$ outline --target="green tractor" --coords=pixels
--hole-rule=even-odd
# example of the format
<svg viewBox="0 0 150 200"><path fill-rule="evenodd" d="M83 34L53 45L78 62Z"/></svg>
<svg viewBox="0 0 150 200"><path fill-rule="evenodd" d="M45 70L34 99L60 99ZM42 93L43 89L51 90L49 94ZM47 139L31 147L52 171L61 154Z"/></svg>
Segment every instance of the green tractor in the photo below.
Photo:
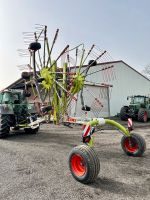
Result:
<svg viewBox="0 0 150 200"><path fill-rule="evenodd" d="M127 97L127 100L131 99L130 104L129 106L123 106L120 111L120 116L121 120L127 120L129 118L133 118L131 119L138 120L140 122L147 122L147 121L150 117L150 98L146 96L137 95L135 96L131 96Z"/></svg>
<svg viewBox="0 0 150 200"><path fill-rule="evenodd" d="M26 97L30 95L30 94L24 91L9 90L5 90L1 92L0 93L0 138L3 138L9 135L10 129L17 130L18 130L21 128L23 128L26 133L37 133L37 132L39 128L39 121L38 123L36 112L33 104L29 104L27 103L27 99Z"/></svg>

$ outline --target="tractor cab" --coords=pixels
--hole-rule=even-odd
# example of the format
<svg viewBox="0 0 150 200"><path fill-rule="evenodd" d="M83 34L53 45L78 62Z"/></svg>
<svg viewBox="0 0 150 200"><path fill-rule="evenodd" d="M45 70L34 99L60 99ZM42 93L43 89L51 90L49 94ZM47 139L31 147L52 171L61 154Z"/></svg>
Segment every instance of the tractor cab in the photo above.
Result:
<svg viewBox="0 0 150 200"><path fill-rule="evenodd" d="M120 111L120 116L121 120L127 120L129 118L136 119L141 122L147 122L148 119L150 119L150 98L147 96L137 95L133 95L135 96L128 96L127 99L128 101L130 98L130 104L127 106L123 106Z"/></svg>
<svg viewBox="0 0 150 200"><path fill-rule="evenodd" d="M1 113L6 114L11 114L20 115L21 118L22 114L22 113L26 113L27 111L27 102L23 95L23 92L22 91L6 90L0 93L0 101Z"/></svg>
<svg viewBox="0 0 150 200"><path fill-rule="evenodd" d="M17 130L20 128L24 128L25 132L35 133L37 132L39 127L39 123L35 121L37 120L37 118L36 113L34 107L33 110L30 104L29 104L28 104L24 91L10 90L7 90L0 92L0 138L4 137L9 134L10 128L14 128L12 129ZM30 109L29 106L29 105L30 105ZM33 123L34 121L34 125Z"/></svg>
<svg viewBox="0 0 150 200"><path fill-rule="evenodd" d="M4 91L0 93L0 104L8 104L12 103L12 93L9 92L11 91Z"/></svg>
<svg viewBox="0 0 150 200"><path fill-rule="evenodd" d="M148 108L149 102L149 97L145 96L138 95L136 96L131 96L127 97L127 100L130 99L130 103L129 107L134 109L135 113L137 110L137 113L139 109L142 108Z"/></svg>
<svg viewBox="0 0 150 200"><path fill-rule="evenodd" d="M23 100L24 99L22 94L20 93L22 92L17 91L13 92L10 90L6 90L0 93L0 104L20 104Z"/></svg>

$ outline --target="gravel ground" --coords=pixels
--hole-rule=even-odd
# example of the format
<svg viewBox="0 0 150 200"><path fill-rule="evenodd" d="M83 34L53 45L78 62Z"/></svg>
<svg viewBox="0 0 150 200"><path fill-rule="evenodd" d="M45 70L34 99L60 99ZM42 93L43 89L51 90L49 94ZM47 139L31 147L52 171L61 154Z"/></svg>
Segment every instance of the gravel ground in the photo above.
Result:
<svg viewBox="0 0 150 200"><path fill-rule="evenodd" d="M143 157L139 158L128 157L123 152L120 145L121 134L114 130L107 130L95 133L95 148L98 153L101 165L101 169L98 178L94 184L86 185L77 182L72 176L68 168L68 155L72 147L81 143L81 131L79 131L79 127L69 128L62 126L58 126L43 124L38 134L34 135L27 135L22 132L13 134L6 139L0 141L0 200L79 200L97 199L112 200L119 199L117 200L129 199L150 200L150 129L146 128L139 128L134 131L140 134L145 138L147 145L147 149Z"/></svg>

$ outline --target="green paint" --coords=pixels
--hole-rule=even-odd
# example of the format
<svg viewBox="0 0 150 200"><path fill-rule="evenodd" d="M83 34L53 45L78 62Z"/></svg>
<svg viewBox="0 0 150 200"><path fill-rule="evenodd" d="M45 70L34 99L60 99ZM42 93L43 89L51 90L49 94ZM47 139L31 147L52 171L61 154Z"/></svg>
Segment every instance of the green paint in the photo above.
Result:
<svg viewBox="0 0 150 200"><path fill-rule="evenodd" d="M65 90L67 90L67 63L64 63L63 68L63 88L66 89L64 90L62 90L62 106L63 104L62 109L62 113L64 117L65 115L65 113L67 109L67 98L66 91Z"/></svg>
<svg viewBox="0 0 150 200"><path fill-rule="evenodd" d="M52 73L51 72L50 70L49 72L49 68L45 67L40 71L40 73L41 77L45 79L42 81L42 85L46 90L50 90L52 87L54 83L55 77L56 76ZM52 67L52 71L53 73L53 69L55 72L55 64L53 68Z"/></svg>
<svg viewBox="0 0 150 200"><path fill-rule="evenodd" d="M117 122L113 120L107 119L103 119L105 120L105 124L108 124L115 127L121 131L125 136L130 137L131 135L129 131L123 126ZM92 127L93 126L99 125L99 121L97 119L93 119L95 120L92 120L86 123L88 124ZM93 147L94 143L93 137L91 137L91 139L88 143L89 146L92 147Z"/></svg>
<svg viewBox="0 0 150 200"><path fill-rule="evenodd" d="M107 119L105 119L105 124L108 124L115 127L125 134L126 136L130 136L130 132L123 126L117 122L113 120ZM90 126L94 126L99 125L99 121L96 119L94 120L93 120L87 123L88 124L90 124Z"/></svg>
<svg viewBox="0 0 150 200"><path fill-rule="evenodd" d="M95 126L99 124L99 122L96 118L95 120L93 120L87 123L91 124L89 125L91 126Z"/></svg>
<svg viewBox="0 0 150 200"><path fill-rule="evenodd" d="M94 137L92 135L91 138L89 142L88 141L88 146L91 147L95 146L94 145Z"/></svg>
<svg viewBox="0 0 150 200"><path fill-rule="evenodd" d="M82 90L83 89L85 78L82 74L78 73L74 75L73 78L73 83L71 89L72 90L70 90L73 95L79 93L81 89Z"/></svg>
<svg viewBox="0 0 150 200"><path fill-rule="evenodd" d="M105 119L105 123L113 126L117 128L122 132L123 132L125 136L130 136L130 133L129 132L125 127L113 120L107 119Z"/></svg>
<svg viewBox="0 0 150 200"><path fill-rule="evenodd" d="M53 102L54 114L53 112L54 118L54 123L57 124L59 123L59 117L60 109L59 111L60 104L59 99L57 94L58 88L56 87L58 87L55 81L53 83L53 89L54 87L53 93L54 91L53 96ZM56 80L56 77L57 65L55 61L53 61L52 71L54 80Z"/></svg>

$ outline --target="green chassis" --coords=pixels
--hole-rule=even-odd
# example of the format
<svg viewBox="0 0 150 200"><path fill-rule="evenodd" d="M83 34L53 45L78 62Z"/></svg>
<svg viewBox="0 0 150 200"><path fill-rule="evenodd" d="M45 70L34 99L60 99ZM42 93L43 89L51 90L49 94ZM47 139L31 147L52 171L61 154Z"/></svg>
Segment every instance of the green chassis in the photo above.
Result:
<svg viewBox="0 0 150 200"><path fill-rule="evenodd" d="M101 118L96 118L86 123L84 121L83 124L88 125L90 125L90 127L97 126L97 125L102 126L106 124L108 124L117 128L117 130L118 128L120 132L127 137L130 137L131 135L130 131L120 124L113 120ZM94 145L93 138L94 137L90 136L90 140L86 143L91 147L95 146Z"/></svg>

